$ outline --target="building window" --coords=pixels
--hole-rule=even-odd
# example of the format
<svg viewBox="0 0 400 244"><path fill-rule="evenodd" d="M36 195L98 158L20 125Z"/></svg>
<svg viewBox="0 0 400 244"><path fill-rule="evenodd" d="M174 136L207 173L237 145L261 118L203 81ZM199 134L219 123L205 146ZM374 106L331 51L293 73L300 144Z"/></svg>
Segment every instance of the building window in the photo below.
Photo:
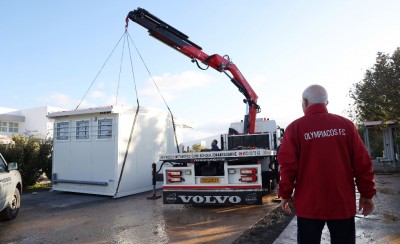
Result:
<svg viewBox="0 0 400 244"><path fill-rule="evenodd" d="M16 122L9 122L9 126L8 131L11 132L18 133L18 123Z"/></svg>
<svg viewBox="0 0 400 244"><path fill-rule="evenodd" d="M0 121L0 132L7 132L7 122Z"/></svg>
<svg viewBox="0 0 400 244"><path fill-rule="evenodd" d="M98 122L98 139L104 139L111 138L112 136L112 119L99 119Z"/></svg>
<svg viewBox="0 0 400 244"><path fill-rule="evenodd" d="M76 124L76 139L88 139L89 137L89 121L87 120L83 120L85 121L77 121Z"/></svg>
<svg viewBox="0 0 400 244"><path fill-rule="evenodd" d="M58 124L57 122L56 132L56 136L57 140L68 140L69 136L69 122L59 122Z"/></svg>

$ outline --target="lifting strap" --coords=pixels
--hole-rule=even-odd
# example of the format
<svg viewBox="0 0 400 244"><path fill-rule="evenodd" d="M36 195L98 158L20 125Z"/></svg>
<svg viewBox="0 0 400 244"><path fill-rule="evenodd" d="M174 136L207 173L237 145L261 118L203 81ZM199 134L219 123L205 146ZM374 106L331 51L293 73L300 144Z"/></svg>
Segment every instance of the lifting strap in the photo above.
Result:
<svg viewBox="0 0 400 244"><path fill-rule="evenodd" d="M153 77L144 60L142 56L138 50L131 37L128 32L128 36L135 48L150 77L158 91L171 116L171 118L174 134L175 141L178 153L180 152L176 132L176 127L173 114L172 113L164 97L158 87Z"/></svg>
<svg viewBox="0 0 400 244"><path fill-rule="evenodd" d="M118 102L118 97L119 87L122 69L122 64L125 46L126 42L128 47L129 52L130 62L131 68L132 78L134 82L134 86L137 100L136 98L137 107L133 121L123 161L114 197L118 194L119 189L121 181L125 167L133 134L137 120L138 114L140 110L140 106L139 102L137 89L135 76L134 74L132 58L130 46L130 42L132 43L151 78L167 108L171 117L172 126L173 126L174 137L178 153L180 152L177 138L175 120L174 122L174 117L164 97L158 87L153 77L136 46L133 41L127 30L125 31L118 41L105 61L81 99L76 108L76 110L78 109L86 96L97 79L100 74L122 39L124 39L121 57L119 74L117 90L116 103Z"/></svg>
<svg viewBox="0 0 400 244"><path fill-rule="evenodd" d="M134 83L137 100L137 108L135 116L132 125L131 130L126 149L119 178L116 190L114 197L116 197L118 193L123 174L126 163L127 158L129 151L130 146L133 135L134 130L137 119L137 114L138 116L140 106L139 105L138 95L136 85L134 73L133 68L132 58L130 46L129 41L130 40L142 61L152 80L163 100L171 116L171 119L173 127L175 141L177 148L178 153L179 151L179 147L176 132L176 128L174 118L172 113L167 103L154 80L152 75L142 57L142 56L133 41L126 29L126 39L130 38L127 42L128 44L129 56L130 58L131 70ZM121 66L122 64L122 57L121 59ZM120 71L121 73L121 69L120 67ZM125 44L125 39L124 42Z"/></svg>
<svg viewBox="0 0 400 244"><path fill-rule="evenodd" d="M126 34L126 30L123 35L120 38L117 43L112 50L105 62L104 62L102 66L98 72L90 85L84 94L82 98L75 109L77 110L90 90L93 85L102 71L105 66L112 55L122 39Z"/></svg>
<svg viewBox="0 0 400 244"><path fill-rule="evenodd" d="M130 134L127 145L121 170L116 189L114 196L115 198L118 193L123 174L126 163L127 158L129 151L130 146L133 135L134 129L136 124L137 118L140 108L136 84L136 80L134 74L132 58L129 42L130 41L127 42L128 46L130 61L132 77L134 82L135 91L137 99L136 98L137 106L137 107L134 119L131 128ZM127 40L128 38L128 33L129 32L125 31L126 35L125 35ZM121 65L122 67L122 56L121 58ZM121 72L121 67L120 68L120 74ZM124 42L125 44L125 39Z"/></svg>

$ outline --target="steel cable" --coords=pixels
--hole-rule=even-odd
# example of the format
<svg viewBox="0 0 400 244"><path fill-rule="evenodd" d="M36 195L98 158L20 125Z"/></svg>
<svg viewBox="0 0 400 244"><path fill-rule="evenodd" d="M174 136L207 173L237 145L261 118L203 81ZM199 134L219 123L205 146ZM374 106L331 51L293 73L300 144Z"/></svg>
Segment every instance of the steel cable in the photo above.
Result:
<svg viewBox="0 0 400 244"><path fill-rule="evenodd" d="M78 109L84 99L90 90L94 83L97 79L103 69L114 52L116 48L119 44L122 38L126 35L126 31L125 31L116 44L109 55L106 60L103 64L99 71L96 75L92 82L91 83L89 87L84 94L84 95L80 101L75 109Z"/></svg>
<svg viewBox="0 0 400 244"><path fill-rule="evenodd" d="M173 114L168 105L165 99L160 90L153 77L144 60L138 49L134 43L129 33L127 34L135 49L136 51L146 69L149 74L150 77L158 91L171 116L172 123L173 127L175 140L177 148L177 152L179 153L180 152L177 138L176 131L176 127Z"/></svg>

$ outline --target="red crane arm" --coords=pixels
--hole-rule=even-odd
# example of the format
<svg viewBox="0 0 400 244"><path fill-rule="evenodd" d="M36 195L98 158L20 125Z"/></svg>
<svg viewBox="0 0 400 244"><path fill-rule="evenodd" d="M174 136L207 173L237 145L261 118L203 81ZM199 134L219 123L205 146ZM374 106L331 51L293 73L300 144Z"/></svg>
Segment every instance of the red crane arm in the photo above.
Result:
<svg viewBox="0 0 400 244"><path fill-rule="evenodd" d="M137 23L147 29L150 35L160 41L189 57L194 62L200 61L206 65L211 67L220 72L224 72L230 79L231 81L245 97L244 101L248 104L249 108L248 113L245 117L245 121L244 132L252 134L255 132L256 113L260 112L260 107L257 103L258 96L236 66L231 61L227 55L221 56L217 54L209 55L203 52L201 47L189 40L189 37L161 20L144 9L139 8L130 12L126 18L126 29L128 26L129 19Z"/></svg>

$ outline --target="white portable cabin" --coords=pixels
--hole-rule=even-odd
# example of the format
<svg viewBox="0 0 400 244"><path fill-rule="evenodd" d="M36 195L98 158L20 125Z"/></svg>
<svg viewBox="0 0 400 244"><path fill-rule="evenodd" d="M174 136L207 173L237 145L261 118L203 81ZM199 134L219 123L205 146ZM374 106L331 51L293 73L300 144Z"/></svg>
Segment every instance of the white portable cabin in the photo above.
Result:
<svg viewBox="0 0 400 244"><path fill-rule="evenodd" d="M48 117L54 120L54 145L52 171L53 190L103 195L120 197L152 190L152 163L158 161L159 154L178 152L176 144L171 116L164 111L142 108L127 108L120 106L110 106L97 108L49 113ZM179 139L179 127L177 124L176 128ZM133 125L133 134L130 138Z"/></svg>

